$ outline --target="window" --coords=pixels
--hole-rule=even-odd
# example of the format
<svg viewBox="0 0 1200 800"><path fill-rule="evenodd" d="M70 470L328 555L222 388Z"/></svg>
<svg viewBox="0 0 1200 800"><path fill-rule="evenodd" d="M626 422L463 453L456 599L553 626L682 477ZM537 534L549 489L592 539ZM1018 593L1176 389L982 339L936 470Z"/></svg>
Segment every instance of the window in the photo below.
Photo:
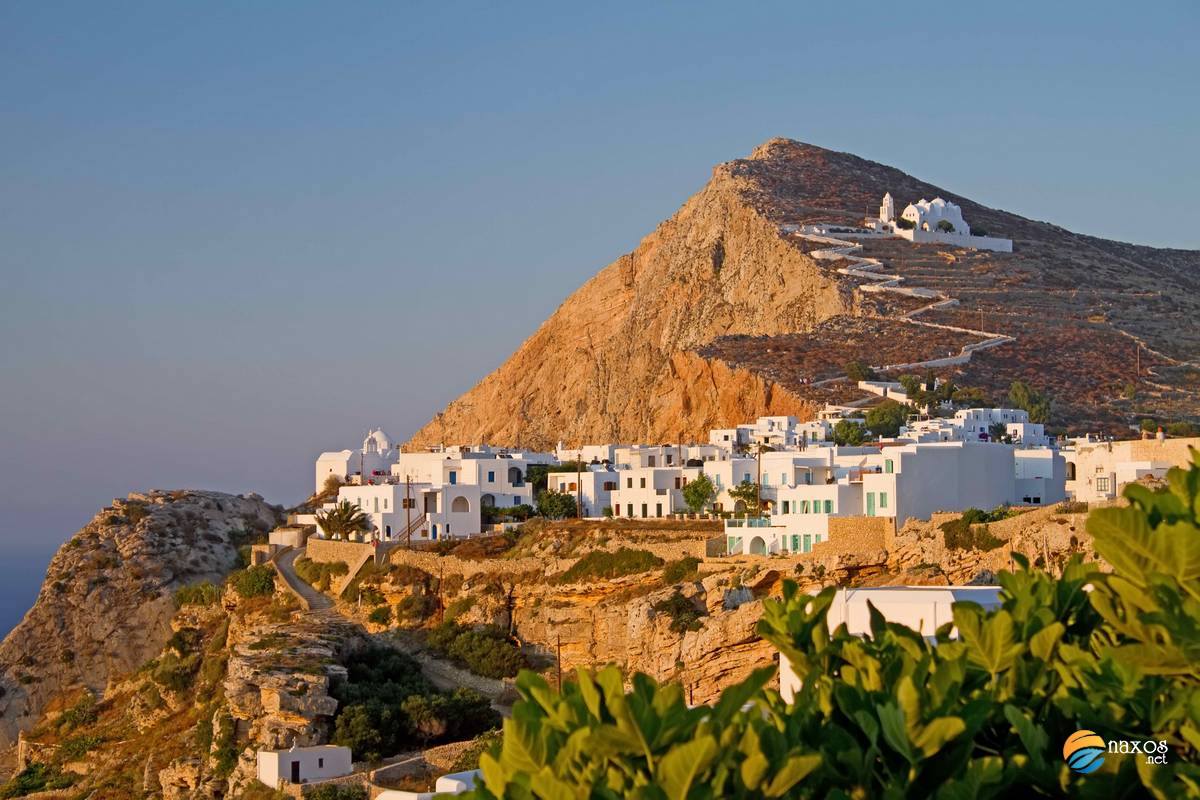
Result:
<svg viewBox="0 0 1200 800"><path fill-rule="evenodd" d="M644 502L641 506L641 518L648 518L648 506Z"/></svg>
<svg viewBox="0 0 1200 800"><path fill-rule="evenodd" d="M807 553L811 551L812 543L812 539L811 534L803 534L803 552Z"/></svg>
<svg viewBox="0 0 1200 800"><path fill-rule="evenodd" d="M603 484L603 490L607 491L617 490L617 483L614 481L605 481Z"/></svg>
<svg viewBox="0 0 1200 800"><path fill-rule="evenodd" d="M652 456L648 456L648 467L655 467L656 463L655 456L651 455Z"/></svg>
<svg viewBox="0 0 1200 800"><path fill-rule="evenodd" d="M631 518L634 516L633 508L633 504L627 504L627 516Z"/></svg>
<svg viewBox="0 0 1200 800"><path fill-rule="evenodd" d="M795 534L791 535L791 552L797 552L800 547L800 536Z"/></svg>
<svg viewBox="0 0 1200 800"><path fill-rule="evenodd" d="M884 470L885 474L892 474L894 471L894 463L892 459L886 459L884 465Z"/></svg>
<svg viewBox="0 0 1200 800"><path fill-rule="evenodd" d="M828 499L824 501L824 513L829 514L833 513L833 501Z"/></svg>
<svg viewBox="0 0 1200 800"><path fill-rule="evenodd" d="M322 758L318 758L318 768L320 769L324 767L324 761L323 756Z"/></svg>
<svg viewBox="0 0 1200 800"><path fill-rule="evenodd" d="M656 517L662 517L662 503L656 503Z"/></svg>
<svg viewBox="0 0 1200 800"><path fill-rule="evenodd" d="M782 512L780 513L786 514L790 513L789 505L789 501L785 500L782 503Z"/></svg>
<svg viewBox="0 0 1200 800"><path fill-rule="evenodd" d="M568 487L569 491L573 491L571 492L577 491L577 485L575 482L571 482Z"/></svg>
<svg viewBox="0 0 1200 800"><path fill-rule="evenodd" d="M401 509L408 509L415 508L415 500L411 498L401 498Z"/></svg>
<svg viewBox="0 0 1200 800"><path fill-rule="evenodd" d="M631 477L627 478L627 489L631 489L633 485L633 480Z"/></svg>
<svg viewBox="0 0 1200 800"><path fill-rule="evenodd" d="M886 492L879 492L879 509L887 508L887 501L888 497Z"/></svg>
<svg viewBox="0 0 1200 800"><path fill-rule="evenodd" d="M751 477L749 472L747 472L743 474L743 482L750 482Z"/></svg>
<svg viewBox="0 0 1200 800"><path fill-rule="evenodd" d="M1098 477L1095 482L1097 491L1106 493L1109 492L1109 478L1107 477Z"/></svg>
<svg viewBox="0 0 1200 800"><path fill-rule="evenodd" d="M800 501L800 513L809 513L810 502L808 500Z"/></svg>
<svg viewBox="0 0 1200 800"><path fill-rule="evenodd" d="M385 511L388 510L388 499L384 497L383 502L383 508Z"/></svg>
<svg viewBox="0 0 1200 800"><path fill-rule="evenodd" d="M644 477L639 479L640 483L640 488L645 488L646 486L646 480Z"/></svg>
<svg viewBox="0 0 1200 800"><path fill-rule="evenodd" d="M487 483L495 483L495 475L494 471L488 471L487 476Z"/></svg>
<svg viewBox="0 0 1200 800"><path fill-rule="evenodd" d="M457 481L457 472L453 470L449 471L449 481L450 485L456 485Z"/></svg>
<svg viewBox="0 0 1200 800"><path fill-rule="evenodd" d="M788 484L787 483L787 477L786 473L781 473L780 480L780 486Z"/></svg>

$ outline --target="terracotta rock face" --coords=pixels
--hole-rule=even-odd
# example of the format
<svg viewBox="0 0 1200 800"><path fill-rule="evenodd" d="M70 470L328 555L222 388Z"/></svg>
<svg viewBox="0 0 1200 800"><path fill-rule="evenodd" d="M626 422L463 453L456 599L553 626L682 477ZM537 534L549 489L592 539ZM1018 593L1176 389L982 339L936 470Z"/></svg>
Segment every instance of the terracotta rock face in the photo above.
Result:
<svg viewBox="0 0 1200 800"><path fill-rule="evenodd" d="M485 441L497 444L548 447L560 440L643 441L705 438L708 430L765 414L811 415L810 405L771 382L689 352L720 335L768 334L786 330L807 330L821 320L848 311L851 297L826 270L786 240L777 228L745 200L751 183L721 164L707 185L629 254L612 263L576 291L501 367L439 414L413 437L412 444Z"/></svg>

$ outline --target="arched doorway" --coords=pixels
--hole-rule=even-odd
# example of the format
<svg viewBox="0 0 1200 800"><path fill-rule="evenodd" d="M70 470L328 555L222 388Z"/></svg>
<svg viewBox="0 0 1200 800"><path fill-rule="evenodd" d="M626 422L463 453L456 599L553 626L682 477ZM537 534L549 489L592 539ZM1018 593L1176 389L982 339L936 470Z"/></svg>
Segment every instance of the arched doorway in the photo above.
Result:
<svg viewBox="0 0 1200 800"><path fill-rule="evenodd" d="M1066 480L1071 481L1076 480L1076 466L1074 462L1069 462L1069 460L1066 464Z"/></svg>
<svg viewBox="0 0 1200 800"><path fill-rule="evenodd" d="M483 494L480 499L481 506L491 508L495 508L495 499L493 495L489 494Z"/></svg>
<svg viewBox="0 0 1200 800"><path fill-rule="evenodd" d="M451 511L455 513L465 513L470 511L470 505L468 499L462 496L454 498L451 505Z"/></svg>
<svg viewBox="0 0 1200 800"><path fill-rule="evenodd" d="M738 500L735 503L733 511L736 513L744 513L746 510L746 505L744 501Z"/></svg>
<svg viewBox="0 0 1200 800"><path fill-rule="evenodd" d="M521 471L518 467L513 466L508 469L508 481L510 485L519 486L523 484L523 475Z"/></svg>
<svg viewBox="0 0 1200 800"><path fill-rule="evenodd" d="M765 540L760 536L756 536L751 539L750 543L749 552L756 555L766 555L766 547Z"/></svg>

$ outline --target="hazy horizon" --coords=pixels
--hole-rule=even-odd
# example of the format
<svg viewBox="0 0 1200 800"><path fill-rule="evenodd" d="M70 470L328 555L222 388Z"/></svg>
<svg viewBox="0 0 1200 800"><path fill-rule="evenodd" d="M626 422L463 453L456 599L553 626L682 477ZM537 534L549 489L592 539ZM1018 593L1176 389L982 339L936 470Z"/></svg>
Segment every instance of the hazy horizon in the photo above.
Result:
<svg viewBox="0 0 1200 800"><path fill-rule="evenodd" d="M769 137L786 136L882 162L982 203L1096 236L1159 246L1199 248L1192 192L1200 182L1195 136L1200 110L1192 80L1200 62L1192 37L1200 11L1187 2L1137 9L1094 2L1076 9L1017 2L996 15L959 7L936 25L894 14L894 3L854 13L770 3L737 10L705 4L587 8L431 4L332 6L193 6L121 3L9 5L0 10L0 251L4 461L0 495L0 634L25 613L53 550L113 497L148 488L200 488L259 493L274 503L294 504L311 490L312 460L320 451L353 446L376 424L403 441L434 413L497 366L582 282L636 244L705 183L714 164L743 156Z"/></svg>

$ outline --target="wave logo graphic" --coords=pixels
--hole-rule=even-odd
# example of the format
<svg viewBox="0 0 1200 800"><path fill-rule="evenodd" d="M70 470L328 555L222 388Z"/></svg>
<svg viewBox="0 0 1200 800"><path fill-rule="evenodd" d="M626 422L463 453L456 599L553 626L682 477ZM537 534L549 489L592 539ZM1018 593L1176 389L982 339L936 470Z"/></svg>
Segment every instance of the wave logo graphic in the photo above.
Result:
<svg viewBox="0 0 1200 800"><path fill-rule="evenodd" d="M1068 766L1075 772L1082 774L1086 774L1096 771L1104 762L1104 755L1106 751L1106 744L1102 737L1090 730L1079 730L1067 739L1063 747L1063 756Z"/></svg>

